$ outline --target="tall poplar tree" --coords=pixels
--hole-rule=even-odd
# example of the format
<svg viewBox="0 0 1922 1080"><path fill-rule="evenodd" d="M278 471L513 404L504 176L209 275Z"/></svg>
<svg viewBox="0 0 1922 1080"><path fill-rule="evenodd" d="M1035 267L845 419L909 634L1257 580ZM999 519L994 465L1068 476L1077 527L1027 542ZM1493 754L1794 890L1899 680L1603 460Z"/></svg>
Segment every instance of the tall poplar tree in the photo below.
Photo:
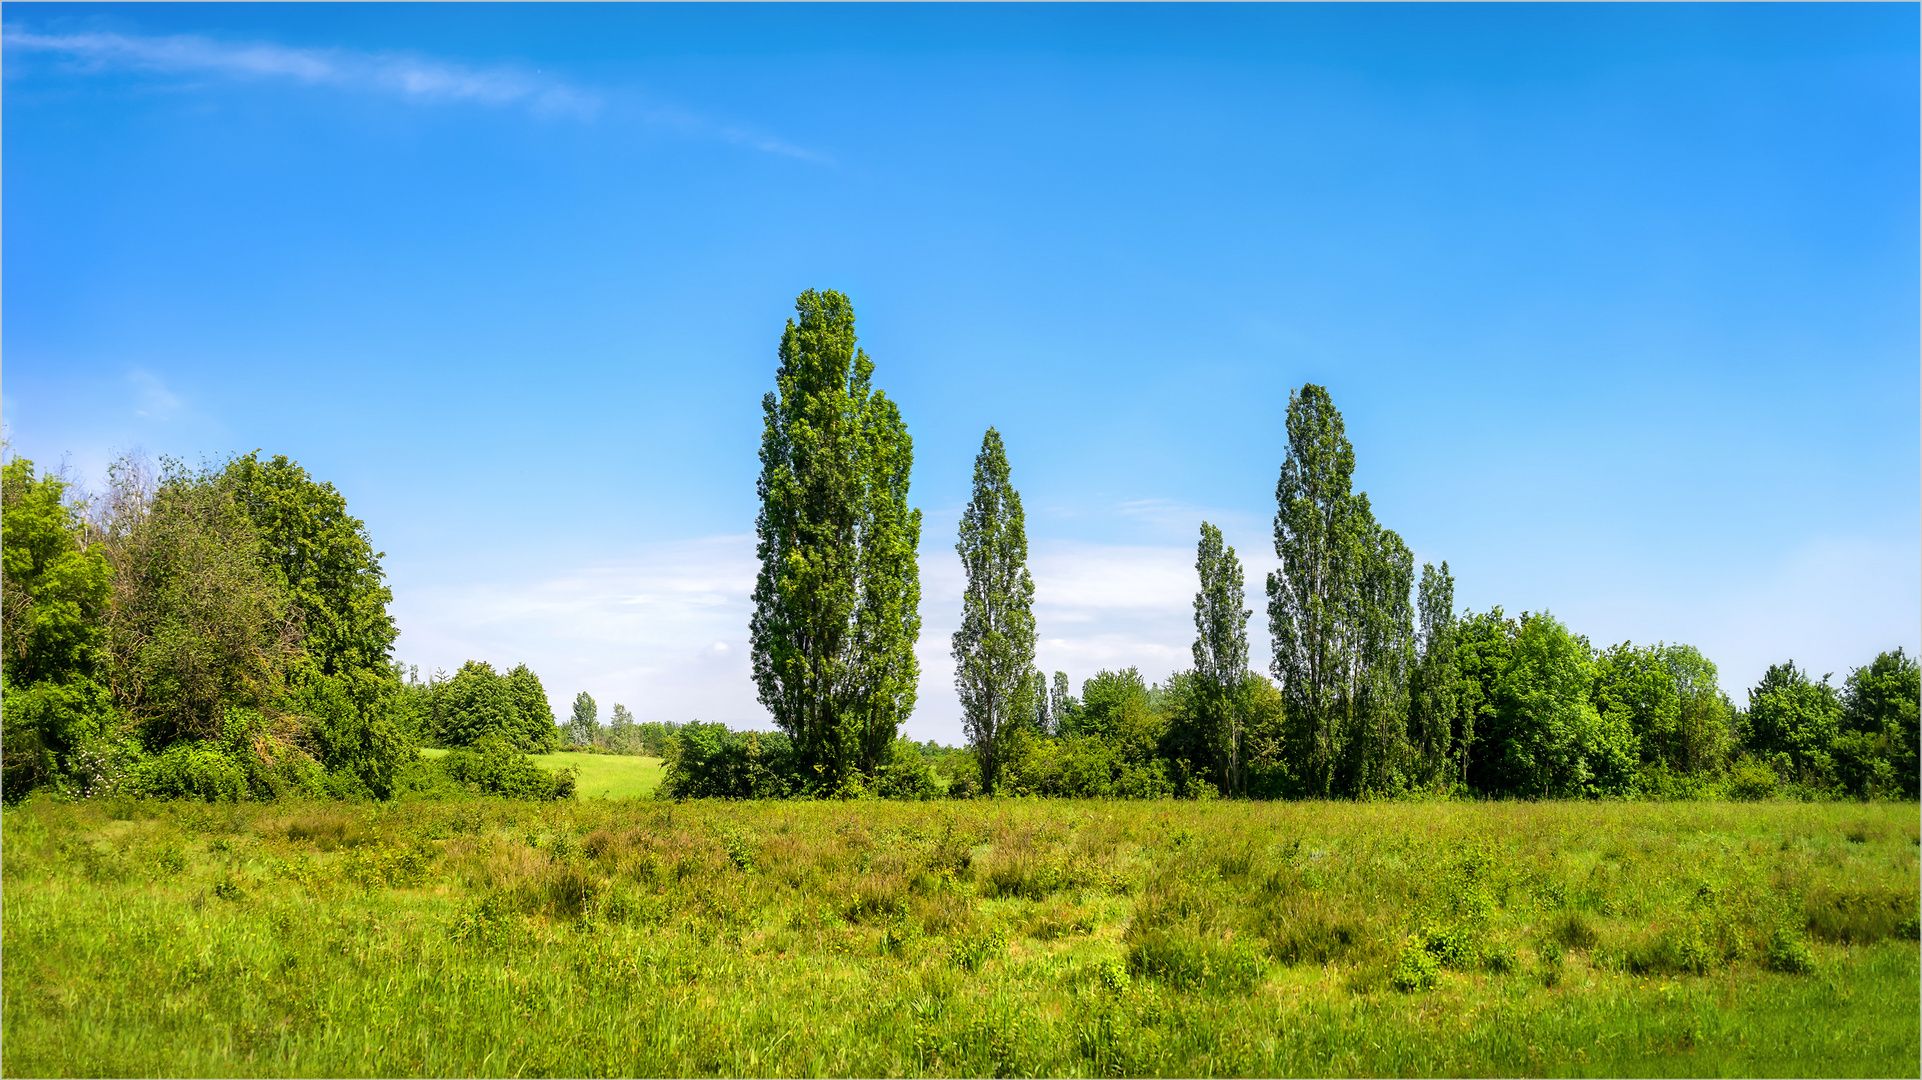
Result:
<svg viewBox="0 0 1922 1080"><path fill-rule="evenodd" d="M1221 530L1205 521L1201 524L1196 566L1200 584L1194 603L1197 638L1192 648L1197 684L1219 773L1218 782L1225 795L1240 791L1241 692L1248 673L1247 622L1252 612L1245 608L1244 571L1233 548L1224 546Z"/></svg>
<svg viewBox="0 0 1922 1080"><path fill-rule="evenodd" d="M1398 535L1376 523L1366 495L1352 492L1354 451L1325 387L1307 383L1290 397L1286 423L1290 445L1278 483L1274 541L1281 568L1268 576L1269 618L1273 651L1272 668L1288 706L1290 764L1308 793L1320 795L1395 786L1405 774L1407 682L1412 656L1412 556Z"/></svg>
<svg viewBox="0 0 1922 1080"><path fill-rule="evenodd" d="M1351 488L1355 457L1340 416L1324 388L1308 383L1290 396L1286 420L1289 446L1278 483L1274 543L1282 567L1267 578L1268 608L1273 655L1271 669L1284 695L1289 719L1289 757L1299 780L1311 794L1331 795L1343 723L1348 655L1351 643L1352 576L1357 556Z"/></svg>
<svg viewBox="0 0 1922 1080"><path fill-rule="evenodd" d="M809 290L796 299L797 318L788 321L780 343L776 390L765 395L757 532L759 568L750 631L753 664L760 700L795 743L800 764L817 788L836 789L860 769L872 769L913 706L918 667L912 648L919 631L917 547L921 514L906 505L913 446L895 404L871 388L873 362L856 345L852 307L840 292Z"/></svg>
<svg viewBox="0 0 1922 1080"><path fill-rule="evenodd" d="M1412 683L1410 737L1419 760L1421 781L1431 786L1450 787L1465 776L1465 755L1473 736L1472 721L1462 713L1455 669L1456 629L1453 595L1455 586L1446 560L1438 569L1431 564L1424 564L1418 589L1419 655Z"/></svg>
<svg viewBox="0 0 1922 1080"><path fill-rule="evenodd" d="M975 462L972 497L963 514L956 547L966 575L961 626L952 637L956 687L964 712L964 723L982 770L983 789L992 794L999 779L1004 756L1003 736L1014 725L1028 721L1033 715L1039 677L1034 665L1036 634L1032 608L1034 586L1028 570L1024 515L1019 495L1012 485L1002 437L990 427Z"/></svg>

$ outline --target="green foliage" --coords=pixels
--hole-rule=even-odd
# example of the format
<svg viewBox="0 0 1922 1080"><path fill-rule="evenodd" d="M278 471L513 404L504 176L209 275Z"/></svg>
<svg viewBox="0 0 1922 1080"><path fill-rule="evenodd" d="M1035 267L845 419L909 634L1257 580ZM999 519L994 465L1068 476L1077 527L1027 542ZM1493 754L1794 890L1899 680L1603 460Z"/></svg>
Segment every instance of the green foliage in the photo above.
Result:
<svg viewBox="0 0 1922 1080"><path fill-rule="evenodd" d="M1763 955L1764 964L1769 970L1787 974L1805 974L1816 970L1815 954L1801 935L1786 927L1776 928L1770 937Z"/></svg>
<svg viewBox="0 0 1922 1080"><path fill-rule="evenodd" d="M305 719L305 735L319 763L333 779L333 790L356 797L391 798L401 773L413 764L418 754L413 739L407 734L401 715L401 690L396 681L363 668L337 675L315 674L303 680L290 696L290 706Z"/></svg>
<svg viewBox="0 0 1922 1080"><path fill-rule="evenodd" d="M1244 572L1232 546L1225 547L1220 529L1203 521L1197 551L1196 569L1201 584L1193 603L1197 638L1193 645L1193 711L1199 716L1205 755L1198 760L1211 768L1222 794L1235 794L1244 791L1241 770L1243 685L1249 674L1246 624L1251 612L1244 607Z"/></svg>
<svg viewBox="0 0 1922 1080"><path fill-rule="evenodd" d="M1273 655L1271 669L1285 697L1292 727L1287 743L1290 769L1310 793L1323 796L1397 790L1407 780L1407 691L1414 646L1409 594L1413 584L1412 556L1398 535L1376 523L1367 496L1351 490L1355 458L1340 415L1324 387L1308 383L1290 395L1286 424L1290 443L1276 491L1275 550L1282 567L1268 576L1268 609Z"/></svg>
<svg viewBox="0 0 1922 1080"><path fill-rule="evenodd" d="M1409 734L1417 784L1433 789L1448 790L1463 779L1468 751L1474 740L1473 717L1463 710L1461 678L1456 668L1457 622L1454 607L1454 581L1445 560L1438 571L1432 564L1424 564L1418 589L1418 658L1410 674Z"/></svg>
<svg viewBox="0 0 1922 1080"><path fill-rule="evenodd" d="M1012 486L1009 467L1000 433L990 427L974 464L973 494L962 516L956 548L966 576L961 623L952 638L956 690L963 710L963 724L981 767L982 788L991 793L999 791L1008 748L1002 744L1012 730L1026 726L1034 711L1040 677L1034 666L1036 634L1032 610L1034 587L1027 565L1025 519L1019 494Z"/></svg>
<svg viewBox="0 0 1922 1080"><path fill-rule="evenodd" d="M52 784L82 797L94 794L99 781L112 779L101 770L89 768L89 760L97 756L113 725L115 713L105 689L89 677L82 677L64 681L45 680L19 688L7 683L0 692L4 713L0 759L4 759L4 774L0 776L0 790L14 802L41 784Z"/></svg>
<svg viewBox="0 0 1922 1080"><path fill-rule="evenodd" d="M363 522L347 513L346 499L329 483L315 481L306 470L282 454L263 461L258 450L229 460L215 482L229 491L254 528L262 564L272 572L282 593L300 617L304 650L325 675L342 675L357 671L385 672L397 631L386 609L391 600L380 563L383 553L374 552Z"/></svg>
<svg viewBox="0 0 1922 1080"><path fill-rule="evenodd" d="M883 763L876 771L873 792L879 797L918 800L929 799L941 793L933 768L913 741L905 738L897 738L889 747Z"/></svg>
<svg viewBox="0 0 1922 1080"><path fill-rule="evenodd" d="M130 463L121 463L114 484L124 492L115 502L130 508L113 519L106 542L114 568L116 596L107 621L116 702L150 749L158 751L179 741L203 741L217 737L227 707L267 708L285 693L289 671L299 655L302 623L276 576L258 560L261 539L232 492L217 474L194 473L170 462L148 502L137 494L144 482Z"/></svg>
<svg viewBox="0 0 1922 1080"><path fill-rule="evenodd" d="M576 747L592 747L600 729L596 702L586 691L580 691L574 700L571 715L565 731L568 743Z"/></svg>
<svg viewBox="0 0 1922 1080"><path fill-rule="evenodd" d="M1638 649L1626 641L1603 652L1595 661L1593 699L1600 714L1623 717L1638 741L1642 767L1682 775L1714 772L1724 764L1732 745L1732 715L1716 684L1716 667L1691 646L1662 644Z"/></svg>
<svg viewBox="0 0 1922 1080"><path fill-rule="evenodd" d="M1844 786L1855 796L1885 795L1916 799L1922 776L1918 762L1918 707L1922 705L1922 667L1900 649L1879 654L1870 664L1852 671L1844 686L1842 729L1853 738L1841 757Z"/></svg>
<svg viewBox="0 0 1922 1080"><path fill-rule="evenodd" d="M438 697L441 724L435 736L442 745L452 747L473 745L489 735L517 742L522 728L514 696L506 680L487 662L470 660L463 664L453 677L439 688Z"/></svg>
<svg viewBox="0 0 1922 1080"><path fill-rule="evenodd" d="M1547 613L1505 621L1498 608L1485 616L1465 618L1457 656L1476 716L1475 731L1484 748L1470 757L1469 783L1485 793L1539 797L1623 794L1630 789L1639 752L1638 742L1621 710L1598 714L1589 695L1595 677L1588 644Z"/></svg>
<svg viewBox="0 0 1922 1080"><path fill-rule="evenodd" d="M715 798L732 799L777 798L797 793L807 785L801 758L785 732L733 732L720 723L693 722L678 727L668 748L665 771L659 790L663 796L675 798Z"/></svg>
<svg viewBox="0 0 1922 1080"><path fill-rule="evenodd" d="M478 794L534 801L566 800L574 797L577 773L567 769L551 773L534 764L516 745L500 735L489 733L469 746L455 749L431 763L455 784L466 787Z"/></svg>
<svg viewBox="0 0 1922 1080"><path fill-rule="evenodd" d="M97 543L82 544L84 524L79 507L69 501L69 486L63 477L51 475L36 478L31 460L15 457L0 467L0 618L5 622L0 636L1 669L9 685L20 689L44 682L65 685L95 677L104 639L103 617L111 594L111 571L103 548ZM55 743L52 752L58 754L70 748Z"/></svg>
<svg viewBox="0 0 1922 1080"><path fill-rule="evenodd" d="M609 725L605 734L605 748L614 753L626 755L641 755L647 753L639 726L625 705L617 703L612 708Z"/></svg>
<svg viewBox="0 0 1922 1080"><path fill-rule="evenodd" d="M548 697L538 677L524 662L507 672L505 683L512 702L517 726L510 738L522 751L532 753L552 752L558 741L558 733Z"/></svg>
<svg viewBox="0 0 1922 1080"><path fill-rule="evenodd" d="M147 798L182 799L215 802L233 802L249 797L251 793L246 770L229 755L212 746L182 742L174 745L158 756L137 766L127 778L128 793Z"/></svg>
<svg viewBox="0 0 1922 1080"><path fill-rule="evenodd" d="M921 513L906 506L913 447L895 405L871 386L873 363L856 345L853 311L845 295L808 290L795 301L798 320L789 320L782 337L775 391L765 395L757 535L758 573L750 632L755 676L761 702L792 741L804 769L822 788L837 789L861 770L872 770L913 707L918 668L912 647L919 633L917 548Z"/></svg>
<svg viewBox="0 0 1922 1080"><path fill-rule="evenodd" d="M1746 749L1776 764L1776 771L1787 779L1812 788L1826 788L1834 780L1834 741L1840 729L1843 709L1839 696L1826 679L1816 683L1791 662L1771 666L1748 696Z"/></svg>

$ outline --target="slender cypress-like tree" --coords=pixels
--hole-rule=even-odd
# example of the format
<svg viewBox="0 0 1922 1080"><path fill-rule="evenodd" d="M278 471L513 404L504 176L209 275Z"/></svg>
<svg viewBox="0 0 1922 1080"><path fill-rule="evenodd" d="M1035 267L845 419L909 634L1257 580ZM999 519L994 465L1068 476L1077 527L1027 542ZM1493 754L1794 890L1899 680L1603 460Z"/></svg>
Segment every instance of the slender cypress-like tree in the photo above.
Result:
<svg viewBox="0 0 1922 1080"><path fill-rule="evenodd" d="M818 788L837 789L858 769L872 769L913 706L918 667L911 648L918 634L918 568L914 558L921 516L906 505L913 446L894 404L870 386L874 364L856 345L853 309L844 295L810 290L799 297L780 344L776 390L765 396L757 529L758 573L750 631L753 666L760 700L795 742L800 761Z"/></svg>
<svg viewBox="0 0 1922 1080"><path fill-rule="evenodd" d="M1028 568L1024 516L1019 494L1012 486L1002 437L990 427L975 462L972 497L963 514L956 548L967 576L961 625L952 638L956 686L964 712L965 727L981 767L983 790L994 792L1003 763L1003 736L1012 725L1026 722L1033 716L1039 676L1034 667L1036 635L1032 607L1034 587Z"/></svg>
<svg viewBox="0 0 1922 1080"><path fill-rule="evenodd" d="M1241 693L1248 666L1247 622L1252 612L1245 608L1244 571L1233 548L1224 546L1220 529L1206 522L1201 523L1196 566L1200 584L1194 603L1197 638L1192 647L1195 671L1218 771L1218 782L1224 795L1240 791Z"/></svg>
<svg viewBox="0 0 1922 1080"><path fill-rule="evenodd" d="M1268 609L1273 653L1271 668L1283 693L1289 719L1289 754L1299 779L1312 794L1331 794L1343 718L1352 604L1352 568L1358 553L1353 538L1352 474L1355 454L1326 389L1309 383L1290 396L1286 422L1289 446L1278 484L1274 540L1281 567L1267 576Z"/></svg>
<svg viewBox="0 0 1922 1080"><path fill-rule="evenodd" d="M845 719L860 750L860 767L870 775L886 761L887 747L916 702L919 668L914 648L920 629L917 555L922 513L907 506L913 446L895 403L876 390L867 402L863 424L863 511L857 523L860 604L856 613L852 710Z"/></svg>
<svg viewBox="0 0 1922 1080"><path fill-rule="evenodd" d="M1404 775L1408 670L1412 660L1411 555L1398 535L1377 525L1366 495L1352 492L1354 452L1326 389L1308 383L1291 396L1286 420L1290 445L1278 485L1274 537L1281 568L1269 575L1267 586L1273 655L1271 669L1283 692L1289 718L1289 756L1297 777L1310 794L1395 787Z"/></svg>
<svg viewBox="0 0 1922 1080"><path fill-rule="evenodd" d="M1419 760L1421 781L1430 786L1449 787L1463 778L1467 742L1472 741L1472 729L1463 728L1455 670L1456 619L1454 612L1452 575L1445 560L1438 569L1431 564L1424 564L1418 590L1419 654L1412 683L1410 736Z"/></svg>

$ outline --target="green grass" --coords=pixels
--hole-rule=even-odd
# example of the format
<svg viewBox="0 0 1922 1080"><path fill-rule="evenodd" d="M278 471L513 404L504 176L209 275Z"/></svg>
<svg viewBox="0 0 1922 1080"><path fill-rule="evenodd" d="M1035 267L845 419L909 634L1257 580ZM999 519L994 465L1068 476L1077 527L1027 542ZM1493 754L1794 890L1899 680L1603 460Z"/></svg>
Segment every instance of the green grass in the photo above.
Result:
<svg viewBox="0 0 1922 1080"><path fill-rule="evenodd" d="M0 818L1 1071L8 1075L1218 1075L1223 1074L1908 1075L1918 1070L1917 807L1913 804L1395 804L992 801L960 804L583 802L535 805L484 801L445 804L25 805Z"/></svg>
<svg viewBox="0 0 1922 1080"><path fill-rule="evenodd" d="M581 799L632 799L650 795L659 784L663 770L663 759L652 757L571 753L555 753L543 755L530 755L530 760L551 772L570 767L578 769L577 797ZM444 755L447 751L439 749L423 749L422 754L431 758Z"/></svg>

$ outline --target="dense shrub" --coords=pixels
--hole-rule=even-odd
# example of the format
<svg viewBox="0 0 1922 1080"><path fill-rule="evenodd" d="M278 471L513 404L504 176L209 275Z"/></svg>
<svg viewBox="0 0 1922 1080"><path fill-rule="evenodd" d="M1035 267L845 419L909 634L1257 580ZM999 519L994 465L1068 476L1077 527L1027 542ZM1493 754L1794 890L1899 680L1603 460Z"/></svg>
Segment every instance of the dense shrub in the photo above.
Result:
<svg viewBox="0 0 1922 1080"><path fill-rule="evenodd" d="M660 791L664 796L680 798L767 798L798 794L806 785L790 738L781 732L733 732L720 723L692 723L679 727L670 743Z"/></svg>
<svg viewBox="0 0 1922 1080"><path fill-rule="evenodd" d="M551 773L535 764L504 738L490 735L482 738L471 747L454 749L433 763L450 780L479 794L539 801L572 799L575 793L576 773L570 768Z"/></svg>
<svg viewBox="0 0 1922 1080"><path fill-rule="evenodd" d="M137 765L126 779L126 790L140 797L213 801L236 801L250 797L252 793L246 770L240 764L218 749L207 745L179 743L156 757Z"/></svg>

